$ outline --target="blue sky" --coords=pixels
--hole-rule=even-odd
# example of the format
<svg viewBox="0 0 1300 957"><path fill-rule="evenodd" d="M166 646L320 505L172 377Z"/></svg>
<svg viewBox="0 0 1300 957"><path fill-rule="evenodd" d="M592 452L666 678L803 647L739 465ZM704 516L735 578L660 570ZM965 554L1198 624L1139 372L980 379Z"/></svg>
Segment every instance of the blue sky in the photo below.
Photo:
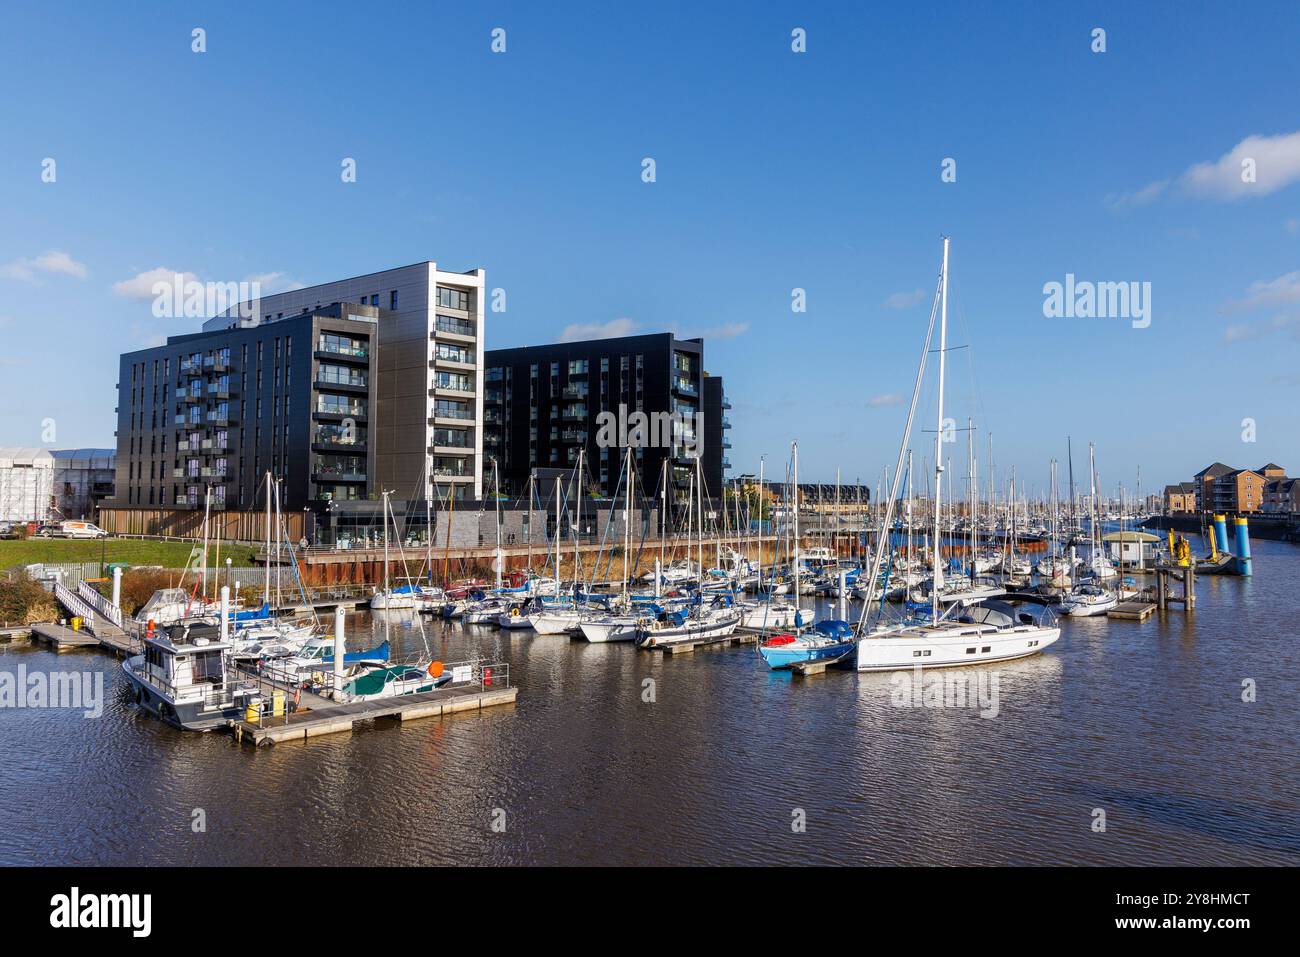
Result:
<svg viewBox="0 0 1300 957"><path fill-rule="evenodd" d="M952 235L952 332L950 413L992 434L1000 474L1014 463L1023 482L1038 490L1072 434L1078 470L1095 440L1105 483L1155 489L1217 459L1248 467L1273 459L1300 471L1300 370L1300 89L1293 66L1300 16L1296 4L938 4L870 10L859 4L266 4L221 2L179 5L7 4L0 33L0 74L6 94L0 138L1 445L39 445L43 419L57 422L56 446L111 445L117 354L196 327L192 321L153 319L148 302L122 294L133 277L161 267L212 280L310 284L430 258L453 270L484 266L509 308L489 318L489 348L551 341L580 326L706 335L706 366L725 377L732 400L734 470L783 462L791 437L800 440L802 477L876 480L897 444L922 336L943 233ZM1136 330L1127 319L1045 318L1043 286L1070 273L1083 280L1151 282L1151 326ZM340 182L341 158L357 159L357 183ZM1241 158L1256 159L1256 183L1240 183ZM191 52L192 28L207 30L207 53ZM791 52L793 28L807 30L807 53ZM793 288L806 289L807 313L791 312ZM506 29L506 53L489 50L494 27ZM40 181L44 158L56 159L57 182ZM655 159L657 182L641 181L642 158ZM1093 28L1106 29L1106 52L1091 52ZM1242 419L1255 419L1256 443L1242 443ZM941 182L941 162L956 160L956 182ZM914 437L918 466L929 437Z"/></svg>

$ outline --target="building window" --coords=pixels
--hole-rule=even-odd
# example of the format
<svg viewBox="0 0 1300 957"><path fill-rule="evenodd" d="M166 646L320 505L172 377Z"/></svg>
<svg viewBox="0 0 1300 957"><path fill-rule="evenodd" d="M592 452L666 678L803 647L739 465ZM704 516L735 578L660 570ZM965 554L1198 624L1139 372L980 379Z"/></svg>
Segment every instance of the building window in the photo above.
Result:
<svg viewBox="0 0 1300 957"><path fill-rule="evenodd" d="M398 291L394 289L390 291L390 300L389 309L395 311L398 307Z"/></svg>
<svg viewBox="0 0 1300 957"><path fill-rule="evenodd" d="M437 290L437 304L442 307L464 311L468 311L469 307L468 303L469 297L468 293L462 290L457 290L439 286Z"/></svg>

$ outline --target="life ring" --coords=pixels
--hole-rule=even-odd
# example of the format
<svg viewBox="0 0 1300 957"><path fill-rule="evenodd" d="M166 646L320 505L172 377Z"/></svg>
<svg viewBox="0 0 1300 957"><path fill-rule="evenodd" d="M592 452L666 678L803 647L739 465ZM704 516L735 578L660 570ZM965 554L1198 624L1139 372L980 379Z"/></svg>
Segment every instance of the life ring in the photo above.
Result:
<svg viewBox="0 0 1300 957"><path fill-rule="evenodd" d="M512 618L518 618L520 615L520 610L517 608L512 608L510 614Z"/></svg>

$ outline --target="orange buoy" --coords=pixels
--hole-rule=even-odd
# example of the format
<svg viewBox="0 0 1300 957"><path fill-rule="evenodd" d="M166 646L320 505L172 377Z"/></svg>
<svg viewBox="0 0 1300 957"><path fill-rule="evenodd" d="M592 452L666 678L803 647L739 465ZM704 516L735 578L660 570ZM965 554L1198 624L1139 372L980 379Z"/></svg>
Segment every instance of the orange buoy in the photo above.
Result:
<svg viewBox="0 0 1300 957"><path fill-rule="evenodd" d="M432 661L427 670L430 677L437 678L441 676L443 672L443 664L439 661Z"/></svg>

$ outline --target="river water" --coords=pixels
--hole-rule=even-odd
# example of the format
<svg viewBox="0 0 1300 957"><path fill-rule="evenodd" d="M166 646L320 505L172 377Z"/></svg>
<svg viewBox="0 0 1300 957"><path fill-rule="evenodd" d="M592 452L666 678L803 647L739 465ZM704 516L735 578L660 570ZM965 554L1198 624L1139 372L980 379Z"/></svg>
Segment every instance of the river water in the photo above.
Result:
<svg viewBox="0 0 1300 957"><path fill-rule="evenodd" d="M974 707L898 707L892 676L835 672L808 680L768 671L750 646L671 657L638 649L435 622L426 626L434 652L448 662L478 656L507 661L521 695L514 706L407 723L377 722L350 733L255 750L224 733L184 734L135 711L115 661L101 652L50 652L36 646L0 646L0 670L92 671L104 674L106 705L98 719L67 710L0 710L0 864L640 864L813 863L836 864L1299 864L1300 860L1300 744L1297 739L1300 548L1257 541L1254 579L1201 577L1197 612L1136 621L1064 620L1062 640L1036 659L946 672L998 687L995 718ZM349 619L352 648L386 625L359 613ZM387 627L408 650L421 644L408 619L393 617ZM1241 700L1249 678L1257 699Z"/></svg>

